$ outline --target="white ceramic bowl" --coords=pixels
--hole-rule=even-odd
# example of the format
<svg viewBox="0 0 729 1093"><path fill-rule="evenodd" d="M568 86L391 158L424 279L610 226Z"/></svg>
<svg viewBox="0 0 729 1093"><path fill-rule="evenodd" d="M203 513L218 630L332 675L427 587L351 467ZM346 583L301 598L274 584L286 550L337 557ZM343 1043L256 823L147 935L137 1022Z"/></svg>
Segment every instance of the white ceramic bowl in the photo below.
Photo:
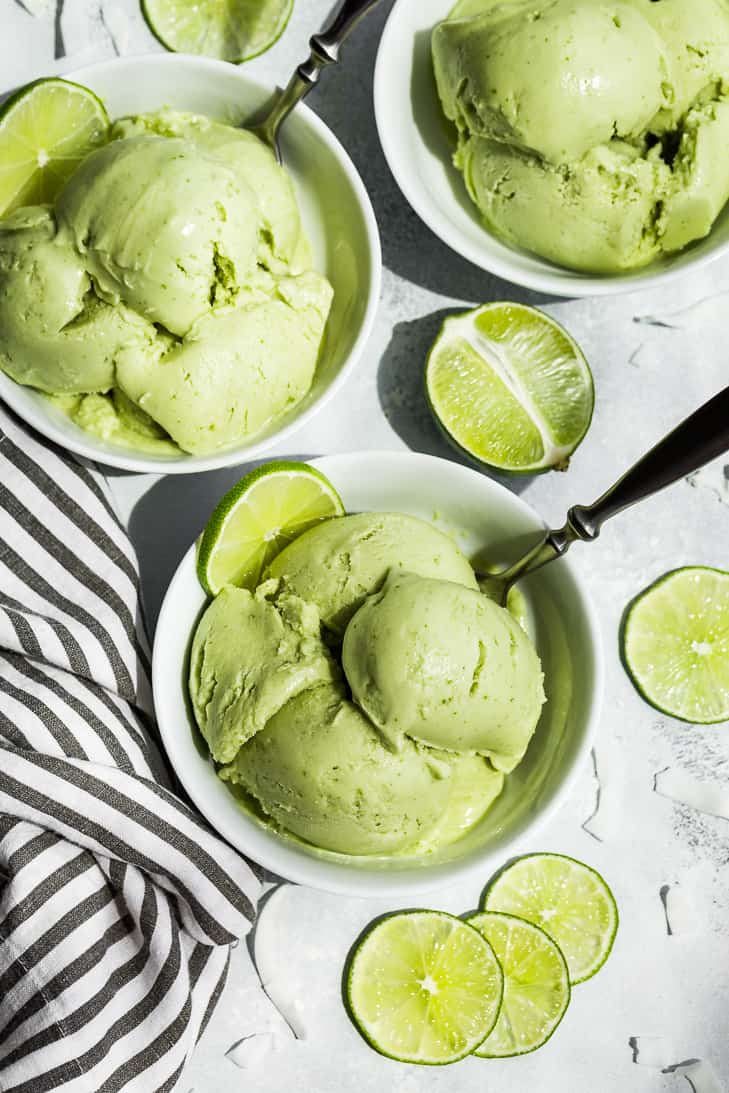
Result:
<svg viewBox="0 0 729 1093"><path fill-rule="evenodd" d="M55 442L83 456L126 470L166 473L193 473L252 460L271 446L284 440L323 406L354 368L369 334L379 298L381 271L380 239L372 207L357 170L335 136L305 104L299 105L283 127L281 141L284 162L294 181L305 229L311 240L316 268L329 277L335 292L324 349L311 390L300 404L250 441L209 456L156 456L135 452L98 440L84 431L30 388L24 388L0 372L0 396L27 422ZM237 66L209 59L173 54L154 55L110 60L72 72L69 77L93 89L102 98L112 119L126 114L152 111L165 106L202 113L237 125L270 98L273 88L253 81Z"/></svg>
<svg viewBox="0 0 729 1093"><path fill-rule="evenodd" d="M725 209L709 235L675 256L667 257L633 273L599 276L568 270L502 242L484 227L479 212L467 194L463 179L452 163L453 145L436 91L430 52L430 38L433 27L449 15L454 0L396 0L382 35L375 71L374 100L377 127L386 159L403 194L421 219L452 249L480 267L514 283L539 291L564 296L605 295L649 288L729 253L729 209Z"/></svg>
<svg viewBox="0 0 729 1093"><path fill-rule="evenodd" d="M528 601L533 636L543 663L548 702L524 760L507 779L504 792L480 824L459 842L428 858L354 858L322 851L274 831L243 810L216 774L196 729L187 696L187 666L191 638L206 600L195 573L195 550L191 546L171 582L160 613L154 645L153 684L155 707L162 738L175 771L194 802L215 828L240 851L281 876L317 888L358 896L399 897L447 885L475 871L482 882L519 847L534 849L537 830L566 797L579 764L589 752L592 731L597 722L602 690L602 662L598 627L589 601L567 559L545 568L523 582L522 589ZM336 486L348 511L378 510L407 512L433 522L455 536L469 555L493 543L493 556L516 555L525 536L531 539L544 527L535 513L521 500L496 482L462 465L420 454L376 452L324 457L313 462Z"/></svg>

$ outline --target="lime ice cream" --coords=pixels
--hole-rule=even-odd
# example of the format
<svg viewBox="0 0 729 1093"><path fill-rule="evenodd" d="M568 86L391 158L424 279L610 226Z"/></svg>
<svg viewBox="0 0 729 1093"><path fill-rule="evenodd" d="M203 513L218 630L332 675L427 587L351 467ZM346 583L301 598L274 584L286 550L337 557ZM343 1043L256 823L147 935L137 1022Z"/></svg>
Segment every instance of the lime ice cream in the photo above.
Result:
<svg viewBox="0 0 729 1093"><path fill-rule="evenodd" d="M390 742L400 747L405 736L428 745L462 753L477 753L487 756L498 770L511 771L522 759L539 717L544 700L539 658L529 638L510 614L478 591L449 582L390 572L382 590L367 599L350 621L344 637L341 662L354 699Z"/></svg>
<svg viewBox="0 0 729 1093"><path fill-rule="evenodd" d="M189 683L194 714L222 778L242 790L271 824L330 852L362 855L431 853L459 838L480 820L502 789L504 777L524 755L544 702L540 661L530 640L506 611L481 596L472 567L451 538L420 519L396 513L362 513L323 521L298 537L276 557L254 593L226 585L206 610L193 637Z"/></svg>
<svg viewBox="0 0 729 1093"><path fill-rule="evenodd" d="M196 631L191 652L190 673L190 693L197 722L208 743L213 758L220 763L230 762L243 744L261 730L291 697L316 683L338 678L338 670L320 636L319 618L316 606L291 595L276 596L276 582L265 582L252 594L248 590L225 586L205 612Z"/></svg>
<svg viewBox="0 0 729 1093"><path fill-rule="evenodd" d="M317 604L325 627L340 638L353 614L367 597L382 586L389 571L406 569L423 577L439 578L475 589L477 584L472 567L451 538L431 525L408 515L396 513L360 513L321 523L295 540L275 557L265 575L280 579L287 590Z"/></svg>
<svg viewBox="0 0 729 1093"><path fill-rule="evenodd" d="M209 454L255 435L301 401L311 386L332 298L331 285L313 269L291 181L270 150L252 134L196 116L166 111L114 123L110 143L87 156L62 189L54 205L21 209L0 223L0 367L16 380L54 396L77 396L63 405L81 425L105 439L144 448Z"/></svg>
<svg viewBox="0 0 729 1093"><path fill-rule="evenodd" d="M444 114L458 127L456 162L488 228L514 245L578 270L611 273L638 267L706 235L729 198L729 6L725 0L700 0L688 6L683 0L461 0L432 36L434 72Z"/></svg>
<svg viewBox="0 0 729 1093"><path fill-rule="evenodd" d="M261 805L264 811L289 831L315 845L348 854L389 853L414 842L434 826L448 803L449 769L431 762L427 752L409 740L399 752L393 752L361 711L345 697L345 688L331 685L309 689L292 700L240 751L232 768L224 768L222 776L243 786Z"/></svg>

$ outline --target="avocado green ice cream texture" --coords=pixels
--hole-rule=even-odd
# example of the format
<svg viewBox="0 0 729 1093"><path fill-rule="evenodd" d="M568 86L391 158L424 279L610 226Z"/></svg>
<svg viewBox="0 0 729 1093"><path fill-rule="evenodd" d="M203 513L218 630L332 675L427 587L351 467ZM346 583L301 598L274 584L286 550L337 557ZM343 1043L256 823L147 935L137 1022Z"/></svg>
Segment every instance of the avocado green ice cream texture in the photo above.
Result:
<svg viewBox="0 0 729 1093"><path fill-rule="evenodd" d="M269 149L252 134L202 117L167 111L116 121L109 143L86 158L61 190L54 206L21 208L0 222L0 367L15 380L51 395L80 425L105 440L147 450L209 454L254 436L302 400L312 383L332 297L330 283L313 269L291 180Z"/></svg>
<svg viewBox="0 0 729 1093"><path fill-rule="evenodd" d="M609 273L637 268L707 235L729 196L729 0L511 0L460 0L432 35L432 50L436 83L444 113L458 128L455 162L488 228L512 244L576 270Z"/></svg>
<svg viewBox="0 0 729 1093"><path fill-rule="evenodd" d="M538 655L526 634L508 612L476 590L449 582L390 572L382 590L368 598L352 618L343 637L342 662L354 699L384 735L398 747L406 736L430 746L486 755L497 769L511 771L523 757L544 700Z"/></svg>
<svg viewBox="0 0 729 1093"><path fill-rule="evenodd" d="M326 520L294 540L275 558L255 592L226 586L205 610L193 637L188 685L195 717L222 779L243 792L273 826L320 848L349 855L429 854L458 839L479 821L501 791L505 777L524 756L544 702L540 661L531 641L507 611L482 597L471 566L451 538L424 521L399 513L363 513Z"/></svg>

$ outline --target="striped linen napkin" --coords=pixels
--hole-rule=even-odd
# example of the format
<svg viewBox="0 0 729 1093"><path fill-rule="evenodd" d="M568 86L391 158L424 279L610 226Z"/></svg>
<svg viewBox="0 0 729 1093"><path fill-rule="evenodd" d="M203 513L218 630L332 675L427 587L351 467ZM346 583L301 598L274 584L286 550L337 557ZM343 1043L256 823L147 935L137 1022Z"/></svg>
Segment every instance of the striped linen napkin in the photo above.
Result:
<svg viewBox="0 0 729 1093"><path fill-rule="evenodd" d="M61 1088L68 1093L155 1093L172 1090L223 989L233 942L249 930L260 882L249 866L175 795L152 718L148 652L140 611L138 570L133 548L110 503L106 482L98 471L32 435L0 406L0 1089L5 1093L40 1093Z"/></svg>

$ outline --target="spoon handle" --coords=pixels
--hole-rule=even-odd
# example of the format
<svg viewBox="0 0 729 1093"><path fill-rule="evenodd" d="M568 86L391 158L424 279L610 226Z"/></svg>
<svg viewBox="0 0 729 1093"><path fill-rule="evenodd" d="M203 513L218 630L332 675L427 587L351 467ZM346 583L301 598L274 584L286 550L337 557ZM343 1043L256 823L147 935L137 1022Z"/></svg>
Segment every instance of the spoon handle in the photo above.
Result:
<svg viewBox="0 0 729 1093"><path fill-rule="evenodd" d="M341 45L365 14L377 4L380 0L343 0L330 25L310 39L310 47L319 60L319 68L331 63L336 63Z"/></svg>
<svg viewBox="0 0 729 1093"><path fill-rule="evenodd" d="M611 517L697 470L729 449L729 388L725 388L686 419L645 455L593 504L588 506L576 506L568 512L568 522L579 539L591 540L597 537L604 522Z"/></svg>
<svg viewBox="0 0 729 1093"><path fill-rule="evenodd" d="M276 138L279 128L295 107L315 86L323 69L339 60L339 51L342 44L360 20L380 0L344 0L330 24L323 30L310 39L310 57L297 67L287 85L264 120L254 127L253 131L274 149L277 159L282 161Z"/></svg>
<svg viewBox="0 0 729 1093"><path fill-rule="evenodd" d="M591 541L597 538L604 521L697 470L729 449L729 386L715 396L686 419L637 462L592 505L571 507L563 528L550 530L527 554L498 574L482 574L482 584L498 602L504 602L509 588L515 581L563 555L576 540Z"/></svg>

